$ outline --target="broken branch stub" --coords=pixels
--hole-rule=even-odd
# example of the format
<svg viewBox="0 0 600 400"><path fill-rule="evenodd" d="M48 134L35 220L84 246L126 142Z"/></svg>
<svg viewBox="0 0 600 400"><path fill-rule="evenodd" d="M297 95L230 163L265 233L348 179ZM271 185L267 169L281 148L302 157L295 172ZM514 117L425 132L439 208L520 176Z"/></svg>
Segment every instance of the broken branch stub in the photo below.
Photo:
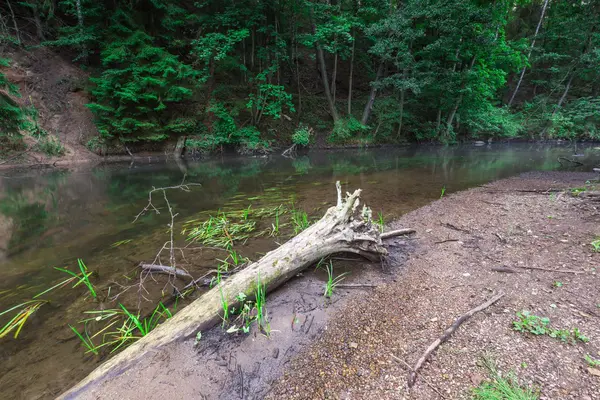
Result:
<svg viewBox="0 0 600 400"><path fill-rule="evenodd" d="M221 319L224 303L234 307L238 302L236 297L241 291L251 299L255 293L258 275L268 291L271 291L309 266L332 254L346 252L354 253L373 259L386 255L387 251L382 242L380 232L370 219L368 213L358 211L361 189L356 190L342 201L341 185L338 181L336 185L338 201L337 206L329 208L321 219L278 248L268 253L262 258L207 292L150 333L100 366L79 383L61 396L62 399L74 399L87 390L105 380L122 373L148 354L153 354L159 348L174 341L192 337L198 332L210 328Z"/></svg>

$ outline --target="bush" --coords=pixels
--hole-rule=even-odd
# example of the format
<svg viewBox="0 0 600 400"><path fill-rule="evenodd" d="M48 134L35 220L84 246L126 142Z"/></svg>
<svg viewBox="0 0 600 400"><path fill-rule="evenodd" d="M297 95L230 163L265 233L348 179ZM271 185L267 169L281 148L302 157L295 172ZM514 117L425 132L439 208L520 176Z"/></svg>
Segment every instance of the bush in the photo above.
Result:
<svg viewBox="0 0 600 400"><path fill-rule="evenodd" d="M65 148L58 139L54 137L49 135L45 135L40 137L37 144L37 148L42 152L48 156L61 156L65 154Z"/></svg>
<svg viewBox="0 0 600 400"><path fill-rule="evenodd" d="M474 137L481 137L489 136L507 138L514 138L519 136L523 128L522 123L521 116L517 114L512 114L508 108L499 108L486 102L485 107L475 110L472 109L465 112L462 121L468 132Z"/></svg>
<svg viewBox="0 0 600 400"><path fill-rule="evenodd" d="M357 120L352 116L338 120L335 124L329 139L330 142L339 143L343 143L348 141L358 134L363 133L368 131L368 127L364 126Z"/></svg>
<svg viewBox="0 0 600 400"><path fill-rule="evenodd" d="M86 147L92 152L98 154L103 154L107 152L107 146L104 140L100 137L97 136L92 138L86 143Z"/></svg>
<svg viewBox="0 0 600 400"><path fill-rule="evenodd" d="M253 153L257 152L262 153L267 153L271 151L271 145L269 141L261 139L260 133L256 127L250 126L238 130L233 137L236 145L238 143L238 151L243 154Z"/></svg>
<svg viewBox="0 0 600 400"><path fill-rule="evenodd" d="M21 141L21 131L26 127L27 121L26 111L22 109L14 98L20 97L18 89L14 84L10 83L4 74L0 72L0 89L4 89L0 93L0 139L3 144L11 148L16 145L18 146ZM0 58L0 67L8 67L10 64L10 60Z"/></svg>
<svg viewBox="0 0 600 400"><path fill-rule="evenodd" d="M309 146L311 137L312 129L301 123L298 128L297 128L292 136L292 142L297 145L304 146Z"/></svg>

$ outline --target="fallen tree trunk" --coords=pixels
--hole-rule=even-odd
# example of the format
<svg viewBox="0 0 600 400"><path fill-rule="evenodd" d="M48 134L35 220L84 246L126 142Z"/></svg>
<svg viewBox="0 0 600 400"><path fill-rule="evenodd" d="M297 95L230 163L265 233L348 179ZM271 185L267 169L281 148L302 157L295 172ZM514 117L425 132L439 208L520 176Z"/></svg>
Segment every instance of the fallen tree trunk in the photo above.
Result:
<svg viewBox="0 0 600 400"><path fill-rule="evenodd" d="M245 293L249 298L253 298L258 279L265 285L267 291L271 291L309 266L334 253L347 252L358 254L370 259L377 259L387 254L378 229L371 221L371 211L365 206L359 211L361 189L355 191L342 201L341 183L337 182L337 206L329 208L320 220L292 239L213 288L147 335L97 368L78 384L59 397L63 399L76 399L81 393L106 380L121 374L137 363L145 355L154 354L157 349L176 340L183 340L195 336L198 332L210 328L221 320L223 309L223 297L230 306L237 306L236 296L241 292ZM406 230L400 230L398 234L406 234Z"/></svg>

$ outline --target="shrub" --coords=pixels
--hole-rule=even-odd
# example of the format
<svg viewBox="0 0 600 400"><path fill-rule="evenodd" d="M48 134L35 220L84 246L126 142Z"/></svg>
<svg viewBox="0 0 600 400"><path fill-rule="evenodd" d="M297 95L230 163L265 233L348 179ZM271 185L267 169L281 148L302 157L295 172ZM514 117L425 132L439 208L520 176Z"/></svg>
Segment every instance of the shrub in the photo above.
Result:
<svg viewBox="0 0 600 400"><path fill-rule="evenodd" d="M341 119L336 122L329 138L329 142L335 142L340 143L347 142L355 136L359 136L356 134L367 132L368 128L362 124L357 120L351 116L350 117Z"/></svg>
<svg viewBox="0 0 600 400"><path fill-rule="evenodd" d="M37 146L39 150L48 156L61 156L65 154L65 147L61 144L59 140L53 136L49 135L46 135L41 137L38 141Z"/></svg>
<svg viewBox="0 0 600 400"><path fill-rule="evenodd" d="M300 124L292 136L292 142L297 145L304 146L308 146L310 143L312 129L303 124Z"/></svg>

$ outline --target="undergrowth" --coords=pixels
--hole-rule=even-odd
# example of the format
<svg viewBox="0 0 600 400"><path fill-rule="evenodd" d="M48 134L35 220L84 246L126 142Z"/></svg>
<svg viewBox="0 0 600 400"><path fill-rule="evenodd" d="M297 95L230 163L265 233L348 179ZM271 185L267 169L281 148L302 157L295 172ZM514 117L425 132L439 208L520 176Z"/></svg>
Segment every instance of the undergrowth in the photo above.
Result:
<svg viewBox="0 0 600 400"><path fill-rule="evenodd" d="M523 311L516 314L518 319L513 322L513 330L524 333L529 333L535 335L547 335L553 338L557 338L564 342L574 344L578 341L585 342L590 340L582 334L578 328L566 329L556 329L550 326L550 318L534 315L527 311Z"/></svg>
<svg viewBox="0 0 600 400"><path fill-rule="evenodd" d="M524 386L520 384L517 377L512 371L507 374L503 375L497 368L495 360L488 356L482 357L482 364L488 371L490 379L481 383L479 386L473 389L473 400L535 400L539 399L539 390Z"/></svg>

